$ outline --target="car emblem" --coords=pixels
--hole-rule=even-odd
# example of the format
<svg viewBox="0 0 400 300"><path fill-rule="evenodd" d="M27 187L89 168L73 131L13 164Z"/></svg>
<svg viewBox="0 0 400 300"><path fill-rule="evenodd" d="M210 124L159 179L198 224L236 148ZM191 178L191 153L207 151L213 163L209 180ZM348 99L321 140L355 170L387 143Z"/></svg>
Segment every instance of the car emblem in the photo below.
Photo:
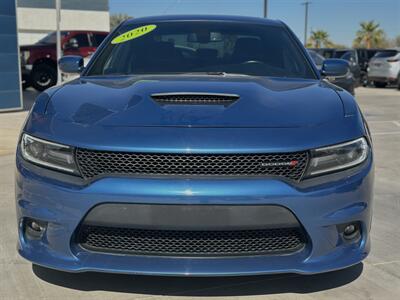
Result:
<svg viewBox="0 0 400 300"><path fill-rule="evenodd" d="M285 166L293 168L296 167L299 162L298 160L290 160L292 161L276 162L262 162L261 165L263 167L276 167Z"/></svg>

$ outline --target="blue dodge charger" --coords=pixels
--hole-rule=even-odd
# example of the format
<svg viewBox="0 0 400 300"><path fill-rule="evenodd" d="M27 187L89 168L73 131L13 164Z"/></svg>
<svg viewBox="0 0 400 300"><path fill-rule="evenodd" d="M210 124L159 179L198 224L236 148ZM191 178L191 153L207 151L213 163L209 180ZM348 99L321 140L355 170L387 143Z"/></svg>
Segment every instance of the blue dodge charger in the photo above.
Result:
<svg viewBox="0 0 400 300"><path fill-rule="evenodd" d="M81 56L64 56L58 63L64 72L80 72L80 78L64 85L51 88L39 95L23 127L16 155L16 201L19 237L18 252L36 265L72 272L94 271L137 274L211 276L247 275L289 272L311 274L344 268L361 262L369 254L373 183L373 152L368 127L352 95L322 78L345 76L348 67L339 60L326 60L319 72L306 51L290 29L282 22L256 18L225 16L161 16L125 21L105 39L85 68Z"/></svg>

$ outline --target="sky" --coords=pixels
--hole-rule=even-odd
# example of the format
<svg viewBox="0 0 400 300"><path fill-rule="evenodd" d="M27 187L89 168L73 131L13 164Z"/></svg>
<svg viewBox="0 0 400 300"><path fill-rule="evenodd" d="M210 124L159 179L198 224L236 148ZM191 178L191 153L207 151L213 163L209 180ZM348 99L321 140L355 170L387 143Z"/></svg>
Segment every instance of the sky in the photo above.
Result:
<svg viewBox="0 0 400 300"><path fill-rule="evenodd" d="M310 0L309 11L308 31L321 29L328 32L333 42L350 46L359 27L360 21L376 20L390 39L400 35L400 0ZM263 0L109 0L110 13L125 13L135 18L153 15L190 14L214 14L241 15L263 17ZM282 20L292 29L302 41L304 36L304 0L268 0L268 18Z"/></svg>

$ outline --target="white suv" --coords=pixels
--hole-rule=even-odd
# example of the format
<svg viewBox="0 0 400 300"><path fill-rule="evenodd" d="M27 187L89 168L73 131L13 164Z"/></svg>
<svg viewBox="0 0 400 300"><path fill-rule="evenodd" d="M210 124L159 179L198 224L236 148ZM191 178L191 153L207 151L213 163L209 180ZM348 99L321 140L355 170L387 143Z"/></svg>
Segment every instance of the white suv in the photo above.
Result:
<svg viewBox="0 0 400 300"><path fill-rule="evenodd" d="M384 87L388 84L396 83L400 90L400 49L391 49L393 50L378 51L371 59L369 63L368 73L368 77L369 81L373 82L376 87Z"/></svg>

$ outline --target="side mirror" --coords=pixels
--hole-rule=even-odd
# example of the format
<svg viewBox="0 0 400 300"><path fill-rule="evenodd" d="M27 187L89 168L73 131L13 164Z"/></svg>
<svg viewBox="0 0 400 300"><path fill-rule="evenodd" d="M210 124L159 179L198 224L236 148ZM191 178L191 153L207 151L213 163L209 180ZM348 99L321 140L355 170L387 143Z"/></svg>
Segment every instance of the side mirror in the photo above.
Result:
<svg viewBox="0 0 400 300"><path fill-rule="evenodd" d="M71 55L67 55L59 59L58 63L60 68L62 72L67 73L80 73L83 71L84 67L84 59L80 56Z"/></svg>
<svg viewBox="0 0 400 300"><path fill-rule="evenodd" d="M324 77L342 77L346 75L350 70L349 64L346 60L340 59L325 59L322 65L321 71L321 75Z"/></svg>

